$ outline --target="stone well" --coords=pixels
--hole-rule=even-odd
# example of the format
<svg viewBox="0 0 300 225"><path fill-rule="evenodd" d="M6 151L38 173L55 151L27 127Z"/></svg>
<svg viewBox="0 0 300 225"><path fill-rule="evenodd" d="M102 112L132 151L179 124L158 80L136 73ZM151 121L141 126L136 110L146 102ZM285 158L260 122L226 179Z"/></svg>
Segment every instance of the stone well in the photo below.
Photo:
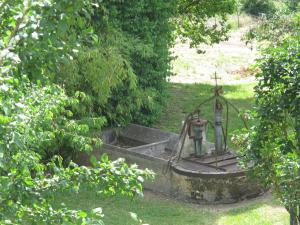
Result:
<svg viewBox="0 0 300 225"><path fill-rule="evenodd" d="M229 152L221 156L209 156L201 158L186 157L177 161L174 157L176 154L179 138L178 134L132 124L121 130L113 129L103 131L101 135L104 142L103 146L99 149L94 150L92 154L99 158L103 153L107 153L111 159L125 158L128 163L134 163L138 164L140 168L147 168L153 170L156 174L154 182L146 182L144 187L155 192L163 193L181 200L186 200L199 203L232 203L255 197L265 192L256 182L246 177L246 171L239 168L233 153ZM89 165L89 155L82 153L74 160L81 165Z"/></svg>

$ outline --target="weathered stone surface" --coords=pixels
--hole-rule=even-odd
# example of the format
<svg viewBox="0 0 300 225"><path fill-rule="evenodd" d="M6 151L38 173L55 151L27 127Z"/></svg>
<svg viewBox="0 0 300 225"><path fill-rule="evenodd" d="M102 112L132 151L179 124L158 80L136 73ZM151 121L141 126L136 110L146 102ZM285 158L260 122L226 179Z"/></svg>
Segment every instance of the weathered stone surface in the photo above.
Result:
<svg viewBox="0 0 300 225"><path fill-rule="evenodd" d="M131 139L137 140L146 143L153 143L168 140L167 147L166 145L166 150L170 150L174 149L177 144L179 136L179 135L174 133L163 131L158 129L150 128L139 125L134 124L130 124L120 132L120 136L122 136Z"/></svg>
<svg viewBox="0 0 300 225"><path fill-rule="evenodd" d="M169 160L174 149L177 145L178 139L178 135L176 134L132 124L123 130L119 131L109 130L102 133L102 140L105 142L101 149L94 150L92 154L99 158L102 153L108 153L111 159L124 158L130 163L138 164L142 168L147 168L153 170L156 174L155 182L146 182L145 187L156 192L161 192L176 198L201 203L231 203L257 196L265 191L253 181L246 177L244 171L238 169L236 165L227 168L233 168L226 171L222 171L199 164L196 162L174 161L171 166ZM89 157L82 152L75 160L80 164L89 165ZM118 138L127 143L117 145ZM211 158L205 158L203 162L211 162ZM217 162L221 157L216 157ZM230 159L230 156L223 156Z"/></svg>

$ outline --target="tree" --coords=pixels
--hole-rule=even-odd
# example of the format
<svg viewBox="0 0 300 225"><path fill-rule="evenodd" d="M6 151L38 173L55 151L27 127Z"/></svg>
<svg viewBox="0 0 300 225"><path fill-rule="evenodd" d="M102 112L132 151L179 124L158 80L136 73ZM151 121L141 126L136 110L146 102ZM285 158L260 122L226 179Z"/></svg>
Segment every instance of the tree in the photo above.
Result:
<svg viewBox="0 0 300 225"><path fill-rule="evenodd" d="M73 109L77 107L82 93L69 97L61 87L52 83L49 75L57 69L56 64L66 57L72 57L78 43L88 43L96 36L90 31L83 30L82 36L76 32L75 27L88 25L89 15L96 6L92 1L79 1L75 3L70 1L1 1L0 6L0 14L1 18L0 27L0 152L0 224L103 224L101 207L88 212L69 209L65 207L53 207L51 195L58 191L78 191L83 183L102 194L109 195L120 193L124 195L131 196L142 193L142 184L144 179L153 177L152 172L147 170L139 170L136 165L129 166L121 159L113 162L109 161L107 155L103 155L100 161L92 157L93 168L79 166L67 159L74 151L82 151L89 152L100 143L99 139L92 137L89 129L93 126L99 129L105 121L104 117L90 118L86 120L77 120L73 116ZM34 77L40 78L44 82L32 82ZM56 27L61 21L64 28Z"/></svg>
<svg viewBox="0 0 300 225"><path fill-rule="evenodd" d="M286 1L288 5L291 10L296 11L298 8L300 1L298 0L286 0Z"/></svg>
<svg viewBox="0 0 300 225"><path fill-rule="evenodd" d="M229 28L226 24L226 15L234 11L234 0L203 0L199 1L191 0L158 0L154 1L142 0L132 0L130 1L102 1L105 8L105 16L103 16L103 11L99 11L94 18L94 30L99 32L99 36L105 40L105 44L109 43L117 46L123 56L129 63L132 67L133 71L137 78L137 87L141 92L138 99L141 106L132 117L134 122L145 124L151 124L156 120L162 108L166 94L165 94L167 78L171 75L171 61L173 57L170 49L174 44L175 39L179 36L186 41L191 41L192 48L202 43L211 44L218 42L227 38L226 34ZM117 96L124 95L116 90L112 96Z"/></svg>
<svg viewBox="0 0 300 225"><path fill-rule="evenodd" d="M244 166L253 165L252 174L263 184L277 194L290 214L290 224L295 225L300 224L300 93L300 34L293 36L289 36L262 51L262 56L258 63L261 72L256 75L260 83L255 87L256 97L256 113L254 118L258 123L249 131L240 142L244 145L241 153Z"/></svg>
<svg viewBox="0 0 300 225"><path fill-rule="evenodd" d="M176 34L184 40L191 40L191 46L194 47L202 43L207 44L213 44L226 39L229 28L226 24L226 19L228 14L234 13L236 7L235 4L235 0L224 0L220 1L216 0L207 0L203 1L191 0L178 0L177 3L176 17L174 19L175 24L176 28Z"/></svg>
<svg viewBox="0 0 300 225"><path fill-rule="evenodd" d="M93 168L81 167L70 161L70 155L79 151L89 152L101 142L91 135L91 128L101 129L108 116L100 110L93 114L88 114L86 110L82 115L78 114L79 101L100 97L99 92L103 91L102 99L93 106L98 104L116 111L120 119L128 102L122 98L128 86L134 93L137 74L140 91L142 110L137 112L145 115L156 112L155 104L160 98L166 78L170 73L170 53L168 48L173 40L174 22L179 30L179 34L184 38L190 37L194 45L204 42L210 44L223 39L227 30L224 26L226 12L231 12L233 1L193 1L138 1L134 4L122 1L62 0L14 0L5 0L0 2L0 160L0 224L101 224L102 210L98 208L91 212L75 211L65 207L53 208L50 195L59 190L79 190L82 183L94 188L100 193L111 195L118 193L129 196L141 194L143 181L154 176L151 171L138 169L135 165L129 166L122 160L110 162L105 154L99 162L92 157ZM107 74L103 73L100 77L104 82L92 82L93 75L97 74L99 65L107 65ZM65 72L69 73L67 86L65 80L56 78ZM221 16L213 26L209 26L210 18ZM85 79L84 82L72 80L72 75ZM71 72L64 67L69 62L75 64L68 68ZM126 115L125 120L132 119L131 115ZM135 101L135 92L130 99ZM83 93L84 89L89 89L89 93ZM112 70L118 67L118 73ZM136 18L132 24L132 16ZM118 40L111 41L115 36ZM198 33L193 30L198 28Z"/></svg>
<svg viewBox="0 0 300 225"><path fill-rule="evenodd" d="M243 9L245 12L254 16L259 16L263 14L268 16L275 12L276 9L275 8L274 2L271 0L244 0L243 5Z"/></svg>

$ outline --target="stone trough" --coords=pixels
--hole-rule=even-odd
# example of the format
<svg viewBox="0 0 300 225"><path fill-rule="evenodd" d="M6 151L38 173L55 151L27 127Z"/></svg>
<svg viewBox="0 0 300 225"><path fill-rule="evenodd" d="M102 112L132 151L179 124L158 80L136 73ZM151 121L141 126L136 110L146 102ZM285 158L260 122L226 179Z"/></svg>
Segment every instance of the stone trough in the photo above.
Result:
<svg viewBox="0 0 300 225"><path fill-rule="evenodd" d="M168 132L133 124L132 124L121 130L113 129L103 131L101 135L104 143L100 150L94 150L92 154L99 158L104 152L108 154L111 159L125 158L128 163L134 163L138 164L140 168L147 168L153 170L156 174L154 182L146 182L144 187L155 192L163 193L181 200L186 200L199 203L232 203L255 197L265 192L260 186L246 176L245 172L238 167L235 155L230 152L221 156L205 156L200 159L191 155L178 160L170 160L176 151L179 139L179 135L174 133ZM89 156L83 153L77 157L76 162L83 165L89 165Z"/></svg>

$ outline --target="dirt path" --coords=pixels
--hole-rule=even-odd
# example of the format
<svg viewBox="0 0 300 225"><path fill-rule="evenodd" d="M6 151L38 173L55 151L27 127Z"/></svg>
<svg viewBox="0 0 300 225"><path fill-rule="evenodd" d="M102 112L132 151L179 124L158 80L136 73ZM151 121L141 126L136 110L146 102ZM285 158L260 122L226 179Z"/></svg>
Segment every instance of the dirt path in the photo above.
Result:
<svg viewBox="0 0 300 225"><path fill-rule="evenodd" d="M170 82L177 83L211 83L215 82L211 78L216 71L218 76L222 78L220 83L227 84L250 82L254 81L254 78L248 66L254 63L257 53L256 49L252 49L245 44L241 39L244 34L247 30L247 26L231 32L229 40L212 46L205 46L201 47L207 52L204 54L198 54L196 49L190 49L188 43L183 44L178 42L173 49L174 55L178 57L173 61L173 72L177 75L170 77Z"/></svg>

